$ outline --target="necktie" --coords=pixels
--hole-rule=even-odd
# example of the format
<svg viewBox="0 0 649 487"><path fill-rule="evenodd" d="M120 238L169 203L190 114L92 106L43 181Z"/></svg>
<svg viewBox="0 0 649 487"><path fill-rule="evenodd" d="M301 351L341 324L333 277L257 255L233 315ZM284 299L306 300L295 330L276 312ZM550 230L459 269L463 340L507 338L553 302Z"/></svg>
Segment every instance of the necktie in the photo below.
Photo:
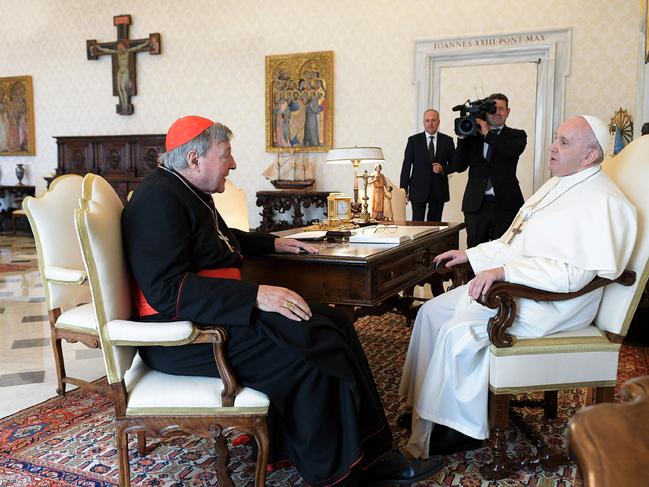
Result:
<svg viewBox="0 0 649 487"><path fill-rule="evenodd" d="M428 150L429 154L430 162L434 162L435 160L435 149L434 140L435 136L429 136L429 141Z"/></svg>
<svg viewBox="0 0 649 487"><path fill-rule="evenodd" d="M492 182L490 177L488 177L486 187L484 192L492 195L494 194ZM485 159L489 162L490 162L492 154L492 149L491 144L486 144L489 146L488 147ZM491 129L490 132L498 134L500 131L500 129Z"/></svg>

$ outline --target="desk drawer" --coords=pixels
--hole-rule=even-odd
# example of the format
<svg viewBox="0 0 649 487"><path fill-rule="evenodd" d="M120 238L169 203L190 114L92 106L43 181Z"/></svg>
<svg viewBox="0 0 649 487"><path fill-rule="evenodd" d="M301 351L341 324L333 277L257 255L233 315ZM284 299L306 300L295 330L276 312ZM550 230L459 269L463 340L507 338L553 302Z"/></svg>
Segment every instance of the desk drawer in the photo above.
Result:
<svg viewBox="0 0 649 487"><path fill-rule="evenodd" d="M378 285L380 293L394 289L401 289L403 284L408 281L421 279L428 274L432 264L432 257L428 249L422 249L410 254L405 255L388 264L382 265L378 268Z"/></svg>
<svg viewBox="0 0 649 487"><path fill-rule="evenodd" d="M425 248L430 255L431 264L433 259L433 258L439 254L445 252L449 250L458 248L458 243L459 239L457 234L446 237L444 240L431 244Z"/></svg>
<svg viewBox="0 0 649 487"><path fill-rule="evenodd" d="M403 289L405 284L409 282L413 284L421 281L434 272L433 260L435 256L446 251L457 247L457 235L452 235L439 242L432 243L422 249L397 256L392 262L381 265L377 268L377 285L379 294L389 293L391 291L399 291Z"/></svg>

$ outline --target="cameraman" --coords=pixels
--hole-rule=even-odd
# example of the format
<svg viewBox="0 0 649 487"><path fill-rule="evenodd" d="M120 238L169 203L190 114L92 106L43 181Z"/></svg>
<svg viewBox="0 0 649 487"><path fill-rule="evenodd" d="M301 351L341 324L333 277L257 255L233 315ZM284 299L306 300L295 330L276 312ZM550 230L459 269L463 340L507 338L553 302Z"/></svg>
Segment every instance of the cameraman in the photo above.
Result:
<svg viewBox="0 0 649 487"><path fill-rule="evenodd" d="M508 99L504 94L496 93L489 96L488 100L494 101L496 110L493 114L486 113L486 121L478 117L476 119L479 129L474 135L467 137L458 137L457 149L451 164L445 172L464 172L469 166L469 175L462 203L467 233L467 246L470 248L487 241L498 238L506 231L524 201L516 174L519 157L526 147L527 139L525 131L506 127L505 123L509 114Z"/></svg>

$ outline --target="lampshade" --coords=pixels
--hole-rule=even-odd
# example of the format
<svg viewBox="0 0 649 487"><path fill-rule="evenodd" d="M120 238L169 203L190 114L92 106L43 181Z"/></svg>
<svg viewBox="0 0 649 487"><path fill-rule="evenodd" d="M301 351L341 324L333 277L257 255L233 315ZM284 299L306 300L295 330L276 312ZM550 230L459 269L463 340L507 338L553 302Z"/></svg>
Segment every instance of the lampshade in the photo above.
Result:
<svg viewBox="0 0 649 487"><path fill-rule="evenodd" d="M376 164L384 161L384 157L381 148L375 147L348 147L346 148L336 148L329 150L326 160L326 164L351 164L356 167L360 164Z"/></svg>

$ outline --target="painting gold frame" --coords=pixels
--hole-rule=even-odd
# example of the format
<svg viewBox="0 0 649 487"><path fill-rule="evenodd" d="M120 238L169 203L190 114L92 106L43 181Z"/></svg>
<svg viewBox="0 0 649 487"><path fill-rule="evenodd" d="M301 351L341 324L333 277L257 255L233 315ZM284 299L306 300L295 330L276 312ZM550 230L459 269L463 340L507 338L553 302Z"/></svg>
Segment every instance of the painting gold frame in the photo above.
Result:
<svg viewBox="0 0 649 487"><path fill-rule="evenodd" d="M649 63L649 4L648 0L641 0L641 12L644 17L644 22L645 46L644 52L645 54L645 64Z"/></svg>
<svg viewBox="0 0 649 487"><path fill-rule="evenodd" d="M24 156L35 155L35 145L32 76L18 76L16 77L0 77L0 156Z"/></svg>
<svg viewBox="0 0 649 487"><path fill-rule="evenodd" d="M266 152L323 152L333 148L334 95L333 77L333 51L315 52L266 56L265 67Z"/></svg>

